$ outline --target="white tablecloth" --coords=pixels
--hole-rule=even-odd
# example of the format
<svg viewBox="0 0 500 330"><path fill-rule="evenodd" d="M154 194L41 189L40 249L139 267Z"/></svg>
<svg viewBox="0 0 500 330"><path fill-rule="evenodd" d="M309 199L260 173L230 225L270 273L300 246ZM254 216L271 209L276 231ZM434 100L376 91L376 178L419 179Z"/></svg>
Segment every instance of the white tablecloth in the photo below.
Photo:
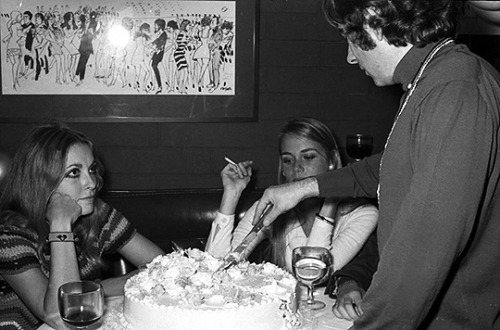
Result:
<svg viewBox="0 0 500 330"><path fill-rule="evenodd" d="M335 300L330 298L324 294L325 287L315 289L314 298L325 303L326 307L320 310L312 311L309 312L301 310L300 312L303 317L303 326L299 330L344 330L348 329L353 325L352 321L349 321L335 317L332 310ZM301 299L305 299L305 288L303 287Z"/></svg>
<svg viewBox="0 0 500 330"><path fill-rule="evenodd" d="M327 306L323 309L310 312L301 311L303 318L303 327L295 330L345 330L352 326L352 322L336 318L332 312L332 307L335 301L327 296L323 294L324 288L315 289L315 299L325 302ZM94 328L101 330L134 330L129 327L123 317L123 298L122 296L106 298L106 305L105 314L99 324ZM38 328L38 330L54 330L49 326L45 324Z"/></svg>

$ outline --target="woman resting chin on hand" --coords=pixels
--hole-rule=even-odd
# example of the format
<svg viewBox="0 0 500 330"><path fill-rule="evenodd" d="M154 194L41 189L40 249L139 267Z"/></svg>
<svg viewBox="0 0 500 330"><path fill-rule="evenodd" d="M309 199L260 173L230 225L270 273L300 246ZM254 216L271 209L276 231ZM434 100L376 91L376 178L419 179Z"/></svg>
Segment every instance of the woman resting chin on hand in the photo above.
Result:
<svg viewBox="0 0 500 330"><path fill-rule="evenodd" d="M0 324L10 324L12 328L25 330L36 329L44 322L54 328L65 328L58 312L57 295L58 288L64 283L83 280L100 280L103 263L101 257L104 253L117 251L136 266L149 262L163 251L153 243L137 232L130 222L114 209L96 196L102 186L103 167L96 156L93 142L87 137L80 133L60 125L50 125L36 128L26 137L11 163L0 201L0 289ZM102 284L106 295L122 294L125 277L104 280Z"/></svg>

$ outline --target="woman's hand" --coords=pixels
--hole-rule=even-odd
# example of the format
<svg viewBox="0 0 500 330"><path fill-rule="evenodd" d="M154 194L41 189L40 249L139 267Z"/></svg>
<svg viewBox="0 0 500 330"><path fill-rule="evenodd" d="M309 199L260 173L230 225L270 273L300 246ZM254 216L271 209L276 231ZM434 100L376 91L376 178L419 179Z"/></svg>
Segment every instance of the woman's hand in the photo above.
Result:
<svg viewBox="0 0 500 330"><path fill-rule="evenodd" d="M222 181L224 190L229 190L235 192L239 194L243 191L248 184L251 178L252 172L252 167L253 161L246 160L248 161L239 162L236 166L232 164L227 164L221 172Z"/></svg>
<svg viewBox="0 0 500 330"><path fill-rule="evenodd" d="M222 181L224 189L219 212L226 215L233 215L242 192L245 189L251 178L252 172L251 165L254 163L251 161L244 161L235 165L230 163L225 166L221 173Z"/></svg>
<svg viewBox="0 0 500 330"><path fill-rule="evenodd" d="M67 195L58 192L54 192L51 196L47 207L46 216L49 222L51 230L71 231L71 226L80 216L82 212L81 206Z"/></svg>
<svg viewBox="0 0 500 330"><path fill-rule="evenodd" d="M348 320L353 321L360 317L363 313L361 308L362 296L362 290L356 285L352 286L345 284L350 287L345 290L345 288L341 288L338 293L336 302L332 309L335 316L339 318ZM355 283L354 281L350 281L349 284L352 282Z"/></svg>

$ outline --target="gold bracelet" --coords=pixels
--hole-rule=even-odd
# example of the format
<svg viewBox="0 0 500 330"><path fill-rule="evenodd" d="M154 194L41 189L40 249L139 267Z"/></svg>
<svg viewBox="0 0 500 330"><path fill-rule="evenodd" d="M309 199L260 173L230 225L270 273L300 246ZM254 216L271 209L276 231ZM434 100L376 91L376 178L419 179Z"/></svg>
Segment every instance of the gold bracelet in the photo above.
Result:
<svg viewBox="0 0 500 330"><path fill-rule="evenodd" d="M334 221L331 219L323 216L318 213L316 213L316 216L321 220L333 226L335 225Z"/></svg>
<svg viewBox="0 0 500 330"><path fill-rule="evenodd" d="M73 242L76 240L72 232L50 232L48 235L48 240L47 238L48 243L57 242Z"/></svg>

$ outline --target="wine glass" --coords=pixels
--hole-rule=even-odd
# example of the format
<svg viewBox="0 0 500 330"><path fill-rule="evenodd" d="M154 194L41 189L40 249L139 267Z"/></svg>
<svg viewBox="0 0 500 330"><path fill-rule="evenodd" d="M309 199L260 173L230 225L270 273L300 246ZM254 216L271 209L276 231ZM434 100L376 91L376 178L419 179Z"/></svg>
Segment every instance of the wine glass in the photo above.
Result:
<svg viewBox="0 0 500 330"><path fill-rule="evenodd" d="M58 291L58 305L60 315L63 321L79 329L87 329L89 325L96 323L103 315L104 311L104 293L101 284L91 281L78 281L74 282L71 282L61 285Z"/></svg>
<svg viewBox="0 0 500 330"><path fill-rule="evenodd" d="M307 299L300 302L300 307L311 310L316 310L324 308L326 304L320 301L314 300L314 286L323 282L331 275L331 266L333 262L333 258L329 250L323 247L302 246L296 248L293 250L292 261L294 271L296 278L308 288Z"/></svg>
<svg viewBox="0 0 500 330"><path fill-rule="evenodd" d="M358 161L364 158L371 155L373 147L373 138L371 135L359 134L353 134L351 135L347 135L346 142L346 150L348 155L357 161Z"/></svg>

